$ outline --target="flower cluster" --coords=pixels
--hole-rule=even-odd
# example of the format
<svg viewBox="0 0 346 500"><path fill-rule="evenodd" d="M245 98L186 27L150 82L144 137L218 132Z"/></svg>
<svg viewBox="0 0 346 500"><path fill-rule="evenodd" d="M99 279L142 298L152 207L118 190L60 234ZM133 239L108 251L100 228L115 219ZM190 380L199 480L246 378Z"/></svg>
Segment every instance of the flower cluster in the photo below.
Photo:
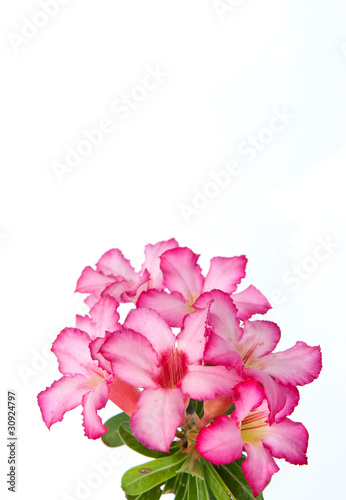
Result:
<svg viewBox="0 0 346 500"><path fill-rule="evenodd" d="M64 413L82 404L83 424L86 436L96 440L108 431L97 413L110 400L129 416L131 430L136 439L149 449L167 452L177 436L183 437L183 452L190 453L193 462L200 456L213 464L228 464L242 458L241 467L255 497L262 491L273 474L280 469L272 457L283 458L292 464L306 464L308 434L304 426L289 419L299 400L298 386L312 382L318 376L322 366L320 349L301 342L282 352L274 352L280 339L280 328L271 321L250 319L256 314L265 314L271 306L263 294L252 285L236 294L237 287L244 277L247 260L245 256L211 258L209 272L204 277L197 261L199 256L173 239L145 246L145 261L137 273L117 248L104 253L94 268L86 266L78 281L76 291L88 294L85 302L90 308L88 316L77 316L75 326L63 329L51 347L58 359L62 377L37 396L44 421L48 427L62 420ZM118 311L120 303L132 303L133 307L122 324ZM192 400L204 402L202 415L189 412Z"/></svg>

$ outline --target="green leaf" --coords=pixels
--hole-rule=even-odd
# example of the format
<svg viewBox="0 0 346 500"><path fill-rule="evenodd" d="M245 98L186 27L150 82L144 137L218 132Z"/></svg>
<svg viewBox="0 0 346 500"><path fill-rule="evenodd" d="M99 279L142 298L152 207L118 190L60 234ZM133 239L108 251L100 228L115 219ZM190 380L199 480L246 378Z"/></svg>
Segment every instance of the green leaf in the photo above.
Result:
<svg viewBox="0 0 346 500"><path fill-rule="evenodd" d="M127 500L157 500L161 498L162 494L162 490L161 490L159 485L145 492L138 495L126 495Z"/></svg>
<svg viewBox="0 0 346 500"><path fill-rule="evenodd" d="M239 464L233 461L231 464L216 466L214 467L225 483L232 491L236 497L237 500L255 500L251 489L247 481ZM261 492L256 498L256 500L263 500L263 496Z"/></svg>
<svg viewBox="0 0 346 500"><path fill-rule="evenodd" d="M176 474L178 475L174 476L166 481L163 491L164 494L173 493L174 495L177 491L179 487L181 478L182 478L182 474Z"/></svg>
<svg viewBox="0 0 346 500"><path fill-rule="evenodd" d="M130 495L137 495L147 491L164 482L168 479L176 475L177 471L186 459L186 455L182 454L178 454L174 455L169 455L132 468L123 475L121 483L123 490Z"/></svg>
<svg viewBox="0 0 346 500"><path fill-rule="evenodd" d="M193 414L194 412L200 417L203 415L204 403L203 401L196 400L192 399L191 398L187 409L187 413L189 414Z"/></svg>
<svg viewBox="0 0 346 500"><path fill-rule="evenodd" d="M189 475L185 473L182 473L178 475L181 476L179 486L176 492L175 496L175 500L189 500L188 493Z"/></svg>
<svg viewBox="0 0 346 500"><path fill-rule="evenodd" d="M173 442L170 448L170 452L168 453L150 449L146 447L136 439L133 435L129 424L125 422L119 426L118 432L120 437L125 444L130 448L138 453L151 458L159 458L164 457L177 452L180 450L180 444L177 442Z"/></svg>
<svg viewBox="0 0 346 500"><path fill-rule="evenodd" d="M116 447L121 446L124 444L119 435L118 430L119 426L124 422L129 422L130 418L126 413L122 412L123 413L118 414L106 421L105 426L110 428L108 430L101 438L104 443L105 444L110 447Z"/></svg>
<svg viewBox="0 0 346 500"><path fill-rule="evenodd" d="M202 462L205 480L209 486L215 496L217 500L239 500L225 483L211 463L204 459L202 459Z"/></svg>
<svg viewBox="0 0 346 500"><path fill-rule="evenodd" d="M201 479L197 477L191 477L189 485L189 494L191 499L206 500L212 500L212 498L216 498L210 496L207 486L206 481Z"/></svg>
<svg viewBox="0 0 346 500"><path fill-rule="evenodd" d="M235 405L233 403L225 413L226 415L230 415L234 410L235 409Z"/></svg>

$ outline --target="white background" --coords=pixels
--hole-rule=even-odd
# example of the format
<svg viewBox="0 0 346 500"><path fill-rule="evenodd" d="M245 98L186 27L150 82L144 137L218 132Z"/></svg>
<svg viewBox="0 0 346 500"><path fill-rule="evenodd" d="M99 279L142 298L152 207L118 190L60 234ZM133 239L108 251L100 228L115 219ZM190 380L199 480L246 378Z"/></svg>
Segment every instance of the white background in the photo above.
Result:
<svg viewBox="0 0 346 500"><path fill-rule="evenodd" d="M69 0L50 18L42 18L40 3L34 0L16 0L1 2L1 209L0 213L1 307L1 498L14 498L6 489L6 390L17 391L18 463L17 500L121 499L120 479L125 470L147 460L122 447L112 465L110 448L84 437L79 406L48 432L42 421L36 401L37 394L59 377L55 356L47 357L47 349L62 328L73 325L74 313L82 311L83 297L73 294L77 278L85 265L93 265L106 250L119 247L138 269L141 264L144 245L172 237L202 255L201 262L205 269L212 255L231 256L244 253L250 258L243 287L252 283L270 298L275 308L266 316L280 325L282 332L281 350L300 340L322 347L324 367L319 380L301 389L301 402L291 419L303 422L310 432L309 466L297 467L278 460L280 469L265 492L265 500L294 500L342 498L345 461L345 328L340 314L344 305L344 188L346 101L346 8L337 0L325 2L317 0L244 0L222 12L209 0L128 0ZM115 129L72 170L59 179L51 165L65 162L68 147L76 148L83 138L83 130L95 129L105 117ZM126 117L114 108L114 101L124 94L145 95L136 86L141 85L150 66L168 74ZM228 185L221 188L210 187L211 172L218 173L233 161L238 161L238 173L226 174ZM264 132L277 110L292 116L281 132ZM240 145L258 134L268 141L260 151L245 154ZM96 485L95 467L106 461L113 473ZM18 38L32 19L45 24L28 39ZM101 413L105 418L118 412L111 402ZM76 487L86 482L94 486L82 494ZM330 248L322 251L321 241ZM186 206L193 210L187 217Z"/></svg>

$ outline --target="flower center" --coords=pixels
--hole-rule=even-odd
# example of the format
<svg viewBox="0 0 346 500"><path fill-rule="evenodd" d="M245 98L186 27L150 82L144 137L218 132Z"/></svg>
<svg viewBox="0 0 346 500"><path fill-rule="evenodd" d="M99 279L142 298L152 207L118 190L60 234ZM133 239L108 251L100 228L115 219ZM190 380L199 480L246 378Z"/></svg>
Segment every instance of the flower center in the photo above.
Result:
<svg viewBox="0 0 346 500"><path fill-rule="evenodd" d="M241 423L241 427L240 428L243 441L249 444L254 445L259 445L261 440L265 438L269 427L267 420L268 415L268 411L261 411L261 408L252 411Z"/></svg>
<svg viewBox="0 0 346 500"><path fill-rule="evenodd" d="M183 379L187 372L187 360L185 352L173 348L163 353L161 359L161 369L160 373L158 377L158 382L162 388L168 389L173 388Z"/></svg>

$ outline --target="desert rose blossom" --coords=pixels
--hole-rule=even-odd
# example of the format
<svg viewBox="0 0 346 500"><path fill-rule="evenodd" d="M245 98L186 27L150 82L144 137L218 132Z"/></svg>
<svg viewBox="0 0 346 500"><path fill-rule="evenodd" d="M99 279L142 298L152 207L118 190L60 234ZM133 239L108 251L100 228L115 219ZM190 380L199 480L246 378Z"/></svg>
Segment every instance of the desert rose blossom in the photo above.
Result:
<svg viewBox="0 0 346 500"><path fill-rule="evenodd" d="M125 412L130 415L135 411L139 393L138 389L127 384L114 375L109 365L104 364L100 368L100 363L92 358L90 348L93 343L103 342L107 330L118 328L119 315L117 311L118 302L114 298L107 296L99 301L90 311L90 317L77 317L77 324L83 325L87 332L77 328L65 328L53 343L52 350L59 360L59 370L64 376L38 395L38 401L44 421L49 429L52 424L62 420L65 413L79 405L83 405L83 422L86 436L93 439L100 438L107 430L97 413L110 399Z"/></svg>
<svg viewBox="0 0 346 500"><path fill-rule="evenodd" d="M163 288L163 280L161 271L159 265L160 263L159 258L161 254L167 250L179 246L174 238L169 240L160 242L153 245L149 244L145 246L145 260L140 271L136 273L129 260L127 260L119 249L112 249L103 254L96 265L96 270L89 266L84 269L77 283L76 292L85 293L90 294L85 301L87 305L92 306L98 301L100 297L108 294L114 297L120 302L135 302L142 291L151 288Z"/></svg>
<svg viewBox="0 0 346 500"><path fill-rule="evenodd" d="M124 323L123 328L106 339L100 350L101 355L111 363L114 373L130 385L143 388L138 400L137 407L130 420L131 429L136 438L149 448L167 452L174 438L177 429L183 421L185 410L190 398L202 400L214 398L221 395L231 394L234 386L243 380L234 370L221 366L203 366L202 361L206 338L206 327L210 305L202 310L187 315L182 329L177 338L162 317L155 310L144 308L131 310Z"/></svg>
<svg viewBox="0 0 346 500"><path fill-rule="evenodd" d="M230 416L225 415L217 417L209 426L201 429L196 441L196 446L200 455L212 463L217 465L230 463L240 458L244 449L248 456L241 466L244 474L251 488L255 498L263 490L271 477L279 468L273 458L283 458L290 463L300 465L307 464L306 454L308 442L308 432L301 423L294 422L287 418L283 418L280 423L269 424L268 419L269 410L263 389L257 381L247 381L238 385L235 390L236 396L234 402L235 408Z"/></svg>
<svg viewBox="0 0 346 500"><path fill-rule="evenodd" d="M240 281L244 278L247 259L244 255L229 258L223 257L215 257L211 259L209 270L205 278L202 274L201 269L197 262L199 255L193 253L189 248L179 247L165 251L160 258L164 285L169 291L154 289L142 292L137 301L137 307L146 307L156 309L172 327L181 327L183 319L188 313L193 311L196 300L204 293L214 289L219 289L231 295L237 307L237 317L243 320L250 318L254 313L266 313L271 307L266 298L252 285L238 294L234 294Z"/></svg>
<svg viewBox="0 0 346 500"><path fill-rule="evenodd" d="M204 355L205 362L209 363L235 367L244 378L255 379L263 385L270 411L269 422L278 421L282 418L283 413L292 412L299 400L299 394L296 386L301 386L309 383L318 377L322 367L321 351L319 346L311 347L300 341L291 348L281 352L273 352L279 342L281 334L279 328L275 323L268 321L245 321L241 328L236 312L236 307L231 298L222 291L215 290L202 296L196 304L196 308L203 307L212 300L209 321L211 328Z"/></svg>

